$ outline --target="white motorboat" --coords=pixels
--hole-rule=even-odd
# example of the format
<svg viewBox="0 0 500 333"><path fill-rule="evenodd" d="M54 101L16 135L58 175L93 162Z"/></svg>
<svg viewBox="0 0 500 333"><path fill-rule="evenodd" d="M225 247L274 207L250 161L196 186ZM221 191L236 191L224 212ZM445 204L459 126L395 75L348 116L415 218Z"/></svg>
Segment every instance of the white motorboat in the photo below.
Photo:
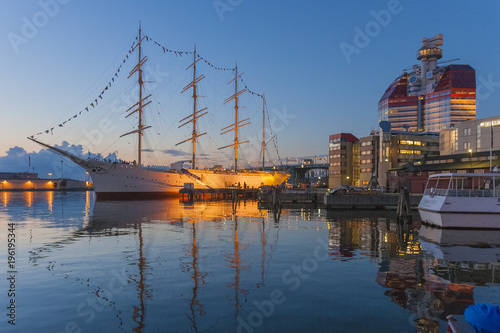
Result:
<svg viewBox="0 0 500 333"><path fill-rule="evenodd" d="M442 228L473 228L500 229L500 173L443 173L429 176L424 194L418 207L421 216L422 222Z"/></svg>

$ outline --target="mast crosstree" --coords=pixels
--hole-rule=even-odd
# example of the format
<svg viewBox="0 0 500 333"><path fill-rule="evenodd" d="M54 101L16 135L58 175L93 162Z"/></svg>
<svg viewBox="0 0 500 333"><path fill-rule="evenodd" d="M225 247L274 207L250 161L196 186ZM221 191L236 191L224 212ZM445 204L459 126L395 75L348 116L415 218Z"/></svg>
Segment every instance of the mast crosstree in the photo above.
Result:
<svg viewBox="0 0 500 333"><path fill-rule="evenodd" d="M207 109L206 107L200 110L197 110L197 98L199 97L197 94L197 84L206 77L202 74L198 77L196 77L196 64L201 58L197 59L196 46L195 44L194 53L194 60L192 64L185 69L187 70L191 67L193 67L193 80L189 84L185 86L181 93L183 93L191 88L192 88L193 106L193 113L179 121L181 124L183 121L187 121L177 127L180 128L192 122L192 133L191 137L187 139L176 144L176 146L186 142L191 141L192 143L192 169L196 169L196 142L198 138L206 134L206 132L199 134L197 130L197 119L208 113L203 111Z"/></svg>
<svg viewBox="0 0 500 333"><path fill-rule="evenodd" d="M238 69L236 63L235 72L235 78L228 82L228 84L234 81L235 85L235 93L231 96L226 99L224 105L234 99L235 121L234 123L220 130L223 131L221 135L229 132L234 131L234 139L233 144L218 148L219 149L234 147L234 155L235 161L234 166L234 170L237 171L238 165L237 163L238 159L238 149L239 145L250 142L248 141L239 141L238 134L238 129L245 126L250 124L249 121L250 117L243 120L239 120L238 113L238 109L242 108L238 103L238 99L240 95L244 93L247 89L245 88L239 91L238 90L238 78L244 74L242 73L238 75Z"/></svg>
<svg viewBox="0 0 500 333"><path fill-rule="evenodd" d="M141 46L142 42L146 37L142 37L141 23L139 26L139 40L138 44L134 46L132 50L138 47L138 64L133 68L129 74L128 78L130 78L133 74L138 73L139 93L139 101L128 109L127 112L136 107L138 107L129 113L126 118L135 113L138 112L138 124L137 129L124 134L119 137L121 137L132 134L137 133L138 135L138 150L137 154L138 166L141 167L142 163L142 131L151 127L143 124L143 108L152 102L150 101L145 102L151 95L151 94L143 98L143 72L142 67L146 62L148 60L146 56L143 59Z"/></svg>

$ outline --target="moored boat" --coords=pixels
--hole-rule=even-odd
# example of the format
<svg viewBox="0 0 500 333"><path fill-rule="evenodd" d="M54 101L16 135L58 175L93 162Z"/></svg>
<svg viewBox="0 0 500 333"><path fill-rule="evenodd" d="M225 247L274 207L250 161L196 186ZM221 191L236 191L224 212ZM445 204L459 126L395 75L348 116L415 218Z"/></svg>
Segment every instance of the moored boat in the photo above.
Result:
<svg viewBox="0 0 500 333"><path fill-rule="evenodd" d="M473 228L500 229L500 173L443 173L431 175L428 180L424 193L418 207L422 221L431 225L442 228Z"/></svg>

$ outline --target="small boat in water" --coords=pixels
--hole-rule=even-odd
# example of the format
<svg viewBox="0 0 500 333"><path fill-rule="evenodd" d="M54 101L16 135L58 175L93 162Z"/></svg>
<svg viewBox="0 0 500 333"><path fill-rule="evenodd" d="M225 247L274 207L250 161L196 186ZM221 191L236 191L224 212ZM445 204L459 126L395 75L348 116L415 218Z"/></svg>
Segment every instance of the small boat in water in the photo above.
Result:
<svg viewBox="0 0 500 333"><path fill-rule="evenodd" d="M493 304L483 303L469 306L465 311L464 316L455 317L455 316L447 316L448 324L447 333L474 333L478 332L485 333L500 333L500 306Z"/></svg>
<svg viewBox="0 0 500 333"><path fill-rule="evenodd" d="M475 228L500 229L500 173L443 173L429 176L424 194L418 207L422 222L442 228Z"/></svg>

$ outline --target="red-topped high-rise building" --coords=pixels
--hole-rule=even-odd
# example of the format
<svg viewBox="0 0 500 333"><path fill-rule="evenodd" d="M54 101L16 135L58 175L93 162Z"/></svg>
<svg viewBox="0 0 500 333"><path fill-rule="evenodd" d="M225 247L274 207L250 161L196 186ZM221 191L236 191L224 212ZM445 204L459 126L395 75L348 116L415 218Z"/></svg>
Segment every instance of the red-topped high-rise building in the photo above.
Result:
<svg viewBox="0 0 500 333"><path fill-rule="evenodd" d="M388 121L391 125L392 130L400 131L437 132L445 128L449 128L462 121L476 119L476 90L475 71L470 65L458 65L454 64L439 66L437 62L442 56L442 50L437 47L443 45L443 36L439 34L429 39L423 38L421 48L417 53L417 59L422 61L420 65L414 65L411 70L403 73L388 87L378 104L378 121Z"/></svg>

